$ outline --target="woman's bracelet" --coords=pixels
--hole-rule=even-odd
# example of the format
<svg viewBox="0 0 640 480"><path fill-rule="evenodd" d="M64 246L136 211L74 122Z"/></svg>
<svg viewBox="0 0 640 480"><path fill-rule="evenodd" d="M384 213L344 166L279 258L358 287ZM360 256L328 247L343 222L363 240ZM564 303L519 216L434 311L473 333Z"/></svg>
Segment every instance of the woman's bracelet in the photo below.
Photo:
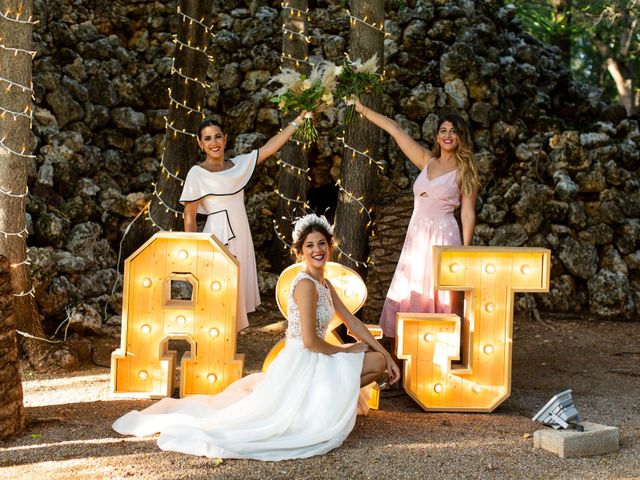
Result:
<svg viewBox="0 0 640 480"><path fill-rule="evenodd" d="M300 126L298 122L294 119L288 124L291 126L295 129L297 130L299 126Z"/></svg>

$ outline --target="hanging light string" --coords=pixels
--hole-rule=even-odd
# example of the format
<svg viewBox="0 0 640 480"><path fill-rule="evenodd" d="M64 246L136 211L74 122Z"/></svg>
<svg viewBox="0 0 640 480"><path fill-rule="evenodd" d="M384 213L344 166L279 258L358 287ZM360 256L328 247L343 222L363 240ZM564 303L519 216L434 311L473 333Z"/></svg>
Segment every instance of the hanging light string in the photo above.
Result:
<svg viewBox="0 0 640 480"><path fill-rule="evenodd" d="M25 20L21 19L19 14L16 14L15 18L9 17L9 11L5 12L4 14L1 10L0 13L0 17L4 18L6 20L17 23L22 24L29 24L34 25L40 22L36 20L34 22L33 17L34 16L29 16L29 18Z"/></svg>
<svg viewBox="0 0 640 480"><path fill-rule="evenodd" d="M25 193L19 194L14 193L8 190L6 190L1 187L0 188L0 193L1 193L10 197L17 198L22 198L28 195L28 187L26 188Z"/></svg>
<svg viewBox="0 0 640 480"><path fill-rule="evenodd" d="M31 154L24 153L28 150L27 147L23 147L22 151L18 152L14 150L7 146L4 142L6 138L7 137L5 137L0 140L0 147L4 149L10 153L15 155L18 156L26 158L36 158L36 156Z"/></svg>
<svg viewBox="0 0 640 480"><path fill-rule="evenodd" d="M31 130L32 124L32 117L33 119L32 111L28 105L23 112L13 111L4 107L0 106L0 119L4 119L4 117L8 115L12 116L14 121L19 117L24 117L29 119L29 127Z"/></svg>
<svg viewBox="0 0 640 480"><path fill-rule="evenodd" d="M146 219L152 223L157 230L164 231L166 230L155 221L152 216L149 208L147 206L146 208Z"/></svg>
<svg viewBox="0 0 640 480"><path fill-rule="evenodd" d="M0 77L0 81L2 81L9 84L7 88L7 92L9 92L12 87L15 87L20 89L24 92L34 93L33 92L32 83L31 86L26 86L12 81L8 79L1 76Z"/></svg>
<svg viewBox="0 0 640 480"><path fill-rule="evenodd" d="M4 235L5 239L9 237L15 236L23 239L23 235L27 235L28 233L27 229L25 226L21 231L17 232L11 232L1 231L0 229L0 234Z"/></svg>
<svg viewBox="0 0 640 480"><path fill-rule="evenodd" d="M14 296L19 297L23 297L28 296L35 297L34 293L35 291L33 285L29 291L25 291L18 293L14 294Z"/></svg>
<svg viewBox="0 0 640 480"><path fill-rule="evenodd" d="M29 257L27 256L23 261L16 263L10 264L11 269L12 268L16 268L23 265L31 265L31 262Z"/></svg>
<svg viewBox="0 0 640 480"><path fill-rule="evenodd" d="M204 120L205 115L200 108L194 108L187 106L186 102L182 102L173 97L171 88L168 88L168 93L170 101L170 106L175 104L176 106L181 108L187 111L187 115L194 114L194 113L200 115Z"/></svg>
<svg viewBox="0 0 640 480"><path fill-rule="evenodd" d="M14 56L16 56L20 53L24 53L30 55L33 59L37 53L37 51L32 50L28 50L19 48L9 47L1 43L0 44L0 49L13 53ZM2 41L1 37L0 41Z"/></svg>
<svg viewBox="0 0 640 480"><path fill-rule="evenodd" d="M296 68L300 67L300 64L313 65L309 60L309 56L307 55L303 58L298 58L283 51L280 56L281 61L280 70L282 70L282 64L286 61L295 63ZM301 21L304 14L306 20L309 14L309 9L303 10L293 7L292 8L288 2L282 2L281 5L282 9L289 11L289 18L293 20L296 16ZM290 40L294 34L301 37L308 43L310 43L312 37L305 35L304 30L296 31L287 28L284 22L282 26L283 33L289 35Z"/></svg>
<svg viewBox="0 0 640 480"><path fill-rule="evenodd" d="M185 84L189 81L194 82L200 84L203 88L208 89L212 86L211 85L196 78L188 76L182 73L182 68L177 68L173 65L175 65L175 58L172 62L171 73L174 74L174 73L181 77L185 79Z"/></svg>
<svg viewBox="0 0 640 480"><path fill-rule="evenodd" d="M308 43L312 42L311 41L311 36L307 36L302 32L295 31L288 28L286 28L283 24L282 28L284 32L288 35L290 39L293 39L294 34L295 35L300 37Z"/></svg>
<svg viewBox="0 0 640 480"><path fill-rule="evenodd" d="M205 24L204 21L204 17L199 20L194 18L183 12L182 11L180 5L178 5L177 8L177 14L181 15L182 17L183 22L187 20L188 19L190 25L194 23L198 24L204 28L207 34L211 34L211 29L212 27Z"/></svg>
<svg viewBox="0 0 640 480"><path fill-rule="evenodd" d="M167 178L172 178L178 181L182 187L184 184L184 179L178 175L180 171L176 171L176 173L175 174L165 167L164 162L164 149L163 152L162 159L160 167L163 173Z"/></svg>
<svg viewBox="0 0 640 480"><path fill-rule="evenodd" d="M287 242L287 240L283 234L279 231L278 225L276 219L272 219L273 225L273 227L277 237L283 245L283 249L287 250L291 248L291 244Z"/></svg>
<svg viewBox="0 0 640 480"><path fill-rule="evenodd" d="M368 218L368 222L365 228L368 229L371 225L373 221L371 215L371 211L362 203L363 197L357 197L353 194L345 189L342 185L340 179L338 179L335 184L339 189L342 192L349 198L360 206L359 212L361 215L364 211Z"/></svg>
<svg viewBox="0 0 640 480"><path fill-rule="evenodd" d="M171 207L165 202L164 201L161 196L162 195L162 191L158 191L157 188L157 184L153 182L154 191L153 193L161 204L165 207L166 213L173 212L175 217L181 216L183 213Z"/></svg>
<svg viewBox="0 0 640 480"><path fill-rule="evenodd" d="M291 7L289 3L287 2L282 2L280 6L284 9L288 9L291 13L292 11L291 16L296 16L300 17L303 15L308 15L309 13L309 8L302 10L295 7Z"/></svg>
<svg viewBox="0 0 640 480"><path fill-rule="evenodd" d="M289 206L293 203L297 204L302 206L305 210L310 208L309 204L305 201L301 201L299 197L295 199L287 197L281 193L278 189L273 190L286 202L287 202L287 206Z"/></svg>
<svg viewBox="0 0 640 480"><path fill-rule="evenodd" d="M346 13L350 20L351 25L354 25L359 22L360 23L367 26L380 32L385 36L389 36L389 33L385 32L384 28L384 24L382 21L379 25L373 22L369 22L367 17L362 18L352 15L350 11L347 8Z"/></svg>
<svg viewBox="0 0 640 480"><path fill-rule="evenodd" d="M212 57L207 53L207 49L206 47L202 48L197 46L194 46L189 43L185 43L178 39L177 35L175 33L173 37L173 41L178 47L178 49L186 48L191 50L196 51L204 55L212 61Z"/></svg>
<svg viewBox="0 0 640 480"><path fill-rule="evenodd" d="M338 251L338 256L337 260L344 256L348 259L358 267L363 266L361 267L368 268L374 265L374 264L369 256L366 261L357 260L340 248L340 246L336 243L335 247Z"/></svg>
<svg viewBox="0 0 640 480"><path fill-rule="evenodd" d="M198 138L196 134L189 132L184 129L180 129L173 127L173 123L169 123L168 119L165 115L164 120L165 118L165 127L168 129L172 130L174 133L174 139L177 133L193 137L194 138Z"/></svg>
<svg viewBox="0 0 640 480"><path fill-rule="evenodd" d="M282 167L289 169L293 172L290 172L300 176L305 175L307 180L311 180L311 178L309 175L310 168L308 168L304 169L291 164L281 159L279 159L275 161L277 165L282 165Z"/></svg>
<svg viewBox="0 0 640 480"><path fill-rule="evenodd" d="M384 171L384 164L381 160L377 160L370 156L368 150L362 151L358 150L346 143L344 137L337 137L337 139L341 141L344 148L349 149L352 153L352 158L356 158L356 155L362 156L368 161L369 165L375 164L381 173ZM361 114L358 115L362 116Z"/></svg>

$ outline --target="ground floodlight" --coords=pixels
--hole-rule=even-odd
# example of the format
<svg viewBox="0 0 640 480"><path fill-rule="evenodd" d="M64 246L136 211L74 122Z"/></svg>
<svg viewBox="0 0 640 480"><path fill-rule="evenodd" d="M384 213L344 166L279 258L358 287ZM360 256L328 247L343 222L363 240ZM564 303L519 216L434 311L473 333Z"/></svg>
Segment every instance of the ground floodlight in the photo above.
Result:
<svg viewBox="0 0 640 480"><path fill-rule="evenodd" d="M552 397L550 401L531 419L540 422L555 429L564 428L563 429L580 427L576 424L581 421L576 408L573 403L572 396L572 390L568 389L559 393Z"/></svg>

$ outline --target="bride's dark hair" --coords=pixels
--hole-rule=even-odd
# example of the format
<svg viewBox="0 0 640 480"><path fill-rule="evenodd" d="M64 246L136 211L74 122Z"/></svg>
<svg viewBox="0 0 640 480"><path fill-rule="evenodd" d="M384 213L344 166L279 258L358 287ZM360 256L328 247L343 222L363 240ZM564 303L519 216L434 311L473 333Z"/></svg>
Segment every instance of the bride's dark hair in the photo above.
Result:
<svg viewBox="0 0 640 480"><path fill-rule="evenodd" d="M335 247L334 241L333 234L328 231L324 226L318 223L312 223L304 229L300 234L297 241L292 244L291 247L290 252L293 257L296 258L302 253L302 247L306 238L310 233L314 232L318 232L322 234L326 239L330 247L333 248Z"/></svg>

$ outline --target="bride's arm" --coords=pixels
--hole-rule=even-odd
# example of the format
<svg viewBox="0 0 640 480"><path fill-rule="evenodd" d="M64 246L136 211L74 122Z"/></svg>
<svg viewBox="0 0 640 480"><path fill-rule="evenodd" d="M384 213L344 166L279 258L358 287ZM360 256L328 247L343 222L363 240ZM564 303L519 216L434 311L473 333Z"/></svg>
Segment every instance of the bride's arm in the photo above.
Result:
<svg viewBox="0 0 640 480"><path fill-rule="evenodd" d="M302 333L302 340L305 348L312 351L330 355L341 352L357 353L366 350L366 345L361 343L353 344L343 347L333 345L318 336L316 332L316 312L318 297L316 288L313 282L308 279L302 279L297 284L294 290L294 300L297 305L299 310Z"/></svg>
<svg viewBox="0 0 640 480"><path fill-rule="evenodd" d="M343 321L350 331L353 336L359 340L367 344L370 350L381 353L385 358L390 382L395 383L400 377L399 369L387 351L373 336L365 325L349 311L340 298L332 285L329 283L331 293L334 307L339 318Z"/></svg>

